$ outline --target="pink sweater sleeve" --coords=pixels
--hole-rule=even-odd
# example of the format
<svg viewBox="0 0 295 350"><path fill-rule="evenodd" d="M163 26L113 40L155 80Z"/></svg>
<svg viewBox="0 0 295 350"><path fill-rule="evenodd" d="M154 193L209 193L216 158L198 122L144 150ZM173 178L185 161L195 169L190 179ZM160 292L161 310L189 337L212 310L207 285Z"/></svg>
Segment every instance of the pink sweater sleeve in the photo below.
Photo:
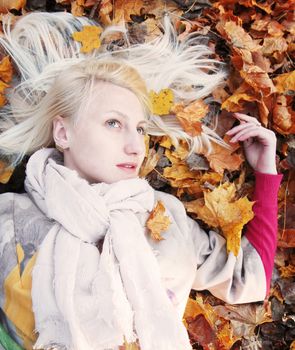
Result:
<svg viewBox="0 0 295 350"><path fill-rule="evenodd" d="M265 271L267 287L267 294L269 290L277 244L277 197L278 191L283 175L279 174L279 175L266 174L255 172L255 177L256 179L253 199L256 203L254 204L253 209L255 215L253 219L248 223L245 235L249 241L257 251L261 258Z"/></svg>

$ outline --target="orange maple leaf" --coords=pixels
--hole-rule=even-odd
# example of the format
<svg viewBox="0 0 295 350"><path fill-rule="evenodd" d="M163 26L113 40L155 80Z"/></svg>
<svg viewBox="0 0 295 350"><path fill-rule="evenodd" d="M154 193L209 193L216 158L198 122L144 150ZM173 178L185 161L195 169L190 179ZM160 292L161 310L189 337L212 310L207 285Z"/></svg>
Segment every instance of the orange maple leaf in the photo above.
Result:
<svg viewBox="0 0 295 350"><path fill-rule="evenodd" d="M240 147L238 143L230 145L228 148L212 142L212 150L209 154L205 154L205 156L209 162L211 169L218 173L222 175L225 169L232 171L239 170L240 166L244 160L241 154L233 153ZM224 139L225 143L227 143L228 138L227 135Z"/></svg>
<svg viewBox="0 0 295 350"><path fill-rule="evenodd" d="M19 10L25 6L26 2L26 0L1 0L0 5L0 13L6 13L10 10L14 9L15 10Z"/></svg>
<svg viewBox="0 0 295 350"><path fill-rule="evenodd" d="M5 83L9 83L11 81L13 74L13 69L9 56L7 56L3 58L0 63L0 77Z"/></svg>
<svg viewBox="0 0 295 350"><path fill-rule="evenodd" d="M4 161L0 161L0 183L5 184L10 180L12 173L13 175L14 168L8 167L6 166L8 165L3 162Z"/></svg>
<svg viewBox="0 0 295 350"><path fill-rule="evenodd" d="M171 108L171 112L175 114L181 125L186 132L193 137L198 135L202 132L202 128L201 119L205 117L208 111L208 106L201 100L197 100L186 106L182 103L177 103Z"/></svg>
<svg viewBox="0 0 295 350"><path fill-rule="evenodd" d="M148 229L149 229L152 239L159 241L164 239L161 235L161 233L167 230L171 223L169 217L164 215L165 211L165 208L162 202L163 201L158 201L155 207L151 213L148 219L146 224Z"/></svg>
<svg viewBox="0 0 295 350"><path fill-rule="evenodd" d="M95 26L84 26L82 31L73 33L73 39L82 43L82 45L80 51L84 53L88 53L95 49L99 48L101 44L101 42L99 36L102 32L102 28Z"/></svg>
<svg viewBox="0 0 295 350"><path fill-rule="evenodd" d="M6 83L9 83L11 81L13 73L13 70L12 65L8 56L7 56L3 58L0 63L0 79L3 79L1 80L0 81L0 107L4 105L6 103L6 99L4 94L5 90L5 89L9 87L9 84Z"/></svg>

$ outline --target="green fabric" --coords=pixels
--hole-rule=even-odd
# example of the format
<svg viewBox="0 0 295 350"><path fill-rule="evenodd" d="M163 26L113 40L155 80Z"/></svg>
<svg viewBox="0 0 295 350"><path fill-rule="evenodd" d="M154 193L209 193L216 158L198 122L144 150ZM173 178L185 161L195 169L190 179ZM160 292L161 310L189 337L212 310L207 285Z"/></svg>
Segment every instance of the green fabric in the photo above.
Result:
<svg viewBox="0 0 295 350"><path fill-rule="evenodd" d="M23 348L18 345L8 334L5 330L3 326L0 323L0 343L5 350L23 350Z"/></svg>

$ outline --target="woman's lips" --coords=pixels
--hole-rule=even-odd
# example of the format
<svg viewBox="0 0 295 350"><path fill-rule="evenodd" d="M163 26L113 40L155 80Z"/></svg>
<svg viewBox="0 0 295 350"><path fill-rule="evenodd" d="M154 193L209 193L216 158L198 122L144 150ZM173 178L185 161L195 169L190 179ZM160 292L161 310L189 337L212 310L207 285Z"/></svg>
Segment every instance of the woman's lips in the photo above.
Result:
<svg viewBox="0 0 295 350"><path fill-rule="evenodd" d="M122 170L129 173L133 173L135 172L137 168L137 164L135 163L123 163L115 165Z"/></svg>

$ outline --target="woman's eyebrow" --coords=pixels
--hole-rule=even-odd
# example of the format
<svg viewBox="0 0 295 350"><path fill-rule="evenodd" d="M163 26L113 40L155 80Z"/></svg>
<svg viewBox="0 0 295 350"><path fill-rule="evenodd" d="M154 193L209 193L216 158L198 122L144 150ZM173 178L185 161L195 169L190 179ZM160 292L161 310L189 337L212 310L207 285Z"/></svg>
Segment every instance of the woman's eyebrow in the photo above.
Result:
<svg viewBox="0 0 295 350"><path fill-rule="evenodd" d="M109 110L108 112L114 113L118 114L125 119L130 119L128 116L120 111L116 110ZM138 123L138 124L143 123L147 123L147 121L145 120L140 120Z"/></svg>

